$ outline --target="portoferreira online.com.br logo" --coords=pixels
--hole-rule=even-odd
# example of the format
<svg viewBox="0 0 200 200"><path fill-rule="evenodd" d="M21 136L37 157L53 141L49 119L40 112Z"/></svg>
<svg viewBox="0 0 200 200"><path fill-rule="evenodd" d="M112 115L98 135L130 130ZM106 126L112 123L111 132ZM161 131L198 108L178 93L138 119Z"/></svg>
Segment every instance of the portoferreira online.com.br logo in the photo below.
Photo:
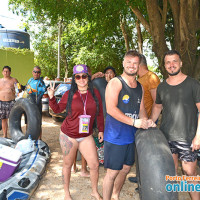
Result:
<svg viewBox="0 0 200 200"><path fill-rule="evenodd" d="M200 181L200 177L199 175L195 176L188 176L184 175L180 176L172 176L166 175L165 178L166 181L174 181L174 183L167 183L166 186L166 191L169 192L200 192L200 184L193 182L198 182Z"/></svg>

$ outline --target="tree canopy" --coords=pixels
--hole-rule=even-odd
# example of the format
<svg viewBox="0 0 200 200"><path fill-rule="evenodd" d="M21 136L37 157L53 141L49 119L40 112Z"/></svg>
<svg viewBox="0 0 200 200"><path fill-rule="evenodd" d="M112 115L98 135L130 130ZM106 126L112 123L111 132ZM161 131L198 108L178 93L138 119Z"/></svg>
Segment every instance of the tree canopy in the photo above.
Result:
<svg viewBox="0 0 200 200"><path fill-rule="evenodd" d="M140 1L128 0L38 0L9 0L13 10L30 16L29 21L31 20L48 27L46 32L42 32L44 36L38 36L36 47L46 55L52 54L56 55L55 47L57 24L62 21L62 58L65 69L69 69L69 75L73 65L79 62L83 62L93 68L93 72L101 70L108 65L114 65L119 73L121 69L121 64L125 51L131 49L137 49L142 53L146 54L148 49L143 49L145 42L151 47L158 60L157 65L164 77L166 77L163 61L163 56L166 51L170 49L175 49L179 51L182 57L183 65L183 72L195 78L199 78L200 72L200 58L199 54L200 50L200 14L199 10L200 0L142 0ZM41 55L38 59L41 63L42 57L42 52ZM54 61L48 60L53 64ZM54 28L51 33L49 31Z"/></svg>

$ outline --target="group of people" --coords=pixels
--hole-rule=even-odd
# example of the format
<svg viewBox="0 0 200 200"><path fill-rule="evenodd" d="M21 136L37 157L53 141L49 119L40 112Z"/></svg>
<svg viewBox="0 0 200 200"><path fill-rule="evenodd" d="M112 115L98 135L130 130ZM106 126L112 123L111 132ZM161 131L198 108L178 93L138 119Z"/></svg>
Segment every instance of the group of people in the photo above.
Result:
<svg viewBox="0 0 200 200"><path fill-rule="evenodd" d="M71 89L64 94L59 104L54 97L55 85L51 83L49 88L47 89L49 97L49 104L53 111L58 113L66 109L67 115L61 126L59 139L63 155L63 182L65 194L65 200L71 200L72 198L69 190L71 173L71 169L75 159L77 150L79 150L87 162L90 172L92 191L91 195L98 200L102 199L107 200L118 200L127 175L135 161L135 133L138 128L147 129L151 127L155 127L162 110L162 115L160 127L168 142L171 150L175 165L176 173L178 173L178 159L182 164L183 172L188 176L197 176L197 157L200 146L200 117L198 113L200 110L200 83L192 78L182 73L181 69L182 65L181 57L178 51L174 50L167 51L164 57L164 62L165 68L168 74L168 78L161 83L158 77L152 72L148 70L145 57L136 51L130 50L125 55L123 61L123 73L119 76L115 77L116 74L112 67L105 68L104 74L100 72L96 74L92 75L90 70L85 64L74 65L73 72ZM95 143L92 136L93 130L93 125L96 120L99 132L98 136L99 142L104 142L104 166L107 170L103 183L103 199L98 191L99 163ZM13 84L18 80L5 76L0 81L0 92L3 91L0 96L0 109L7 106L6 102L10 102L8 108L12 107L12 101L14 101L13 88ZM108 83L106 88L105 97L107 115L104 127L104 117L101 97L97 89L93 88L92 79L104 76ZM192 200L200 200L200 195L197 191L190 192ZM10 74L9 68L4 68L3 74ZM39 68L33 70L35 75L41 72ZM199 183L196 181L192 181L194 185ZM2 89L3 83L7 90ZM1 119L3 115L1 111L0 115Z"/></svg>
<svg viewBox="0 0 200 200"><path fill-rule="evenodd" d="M63 179L65 194L65 199L72 199L70 193L69 189L71 169L78 148L85 158L90 169L90 175L92 186L92 195L97 199L102 199L98 191L98 159L94 141L91 136L93 131L93 124L96 119L99 132L99 141L104 141L104 166L107 170L103 183L103 200L118 199L126 177L130 170L135 160L135 146L134 148L135 133L138 128L148 129L155 126L162 109L161 129L169 142L177 171L178 165L178 157L182 162L183 169L186 175L196 175L197 151L200 147L199 135L197 125L197 117L199 98L199 82L185 75L181 71L182 62L178 52L172 50L166 53L164 57L165 67L169 76L161 85L159 78L153 73L148 70L145 57L137 52L131 50L125 54L123 62L123 75L111 78L108 76L106 79L108 83L105 96L107 114L104 129L104 122L102 105L99 93L93 86L91 82L93 78L86 65L76 65L73 69L72 86L70 90L64 94L60 102L57 105L54 95L54 86L52 85L48 88L48 92L50 100L50 105L54 112L61 112L66 108L67 112L67 116L61 127L60 142L63 154ZM85 125L90 130L86 133L80 129L83 115L86 115L90 120ZM191 192L192 199L199 199L199 193L195 192ZM182 88L188 87L189 95L186 91L184 97ZM189 81L182 87L179 86L188 79ZM96 77L101 77L102 73L98 73ZM111 75L109 70L105 75ZM188 117L182 118L183 114ZM139 77L137 81L137 74ZM190 147L192 143L192 150Z"/></svg>
<svg viewBox="0 0 200 200"><path fill-rule="evenodd" d="M4 66L2 72L3 76L4 77L0 79L0 118L2 121L2 125L3 137L7 138L8 126L8 121L9 115L11 110L14 105L16 96L16 89L17 85L19 85L22 87L18 88L17 88L21 93L21 90L24 90L23 98L29 98L36 104L41 115L42 115L42 97L46 90L46 87L44 82L42 78L40 77L41 73L41 69L39 66L35 66L33 69L32 73L33 77L29 79L26 85L27 86L20 85L17 79L12 77L11 76L11 68L8 66ZM25 118L25 123L27 124L26 112L25 114L24 112ZM42 130L39 137L40 140L42 136Z"/></svg>
<svg viewBox="0 0 200 200"><path fill-rule="evenodd" d="M63 179L65 194L65 199L72 199L69 189L71 169L77 148L84 155L90 169L90 176L92 184L92 195L97 199L102 199L97 189L98 183L98 163L97 154L94 141L91 137L93 124L96 119L99 131L99 141L104 141L104 166L107 170L103 183L103 200L118 199L125 180L135 160L135 151L134 147L135 133L138 128L147 129L150 127L155 127L160 114L162 110L161 126L160 127L169 143L177 173L178 165L178 159L181 160L184 173L189 176L197 176L197 151L200 147L200 131L198 112L200 108L200 83L181 72L182 63L180 54L174 50L168 51L164 56L164 62L166 70L168 74L168 78L159 85L160 81L156 75L148 70L145 57L137 52L131 50L125 54L123 62L123 73L121 76L113 77L108 83L105 94L107 115L104 129L104 123L101 99L98 91L94 89L91 83L91 76L88 72L87 66L83 65L75 65L73 71L72 86L71 90L65 93L59 104L56 103L54 95L54 85L48 89L50 100L50 105L55 112L60 112L66 108L67 110L67 116L62 125L60 136L60 142L63 153ZM90 123L85 125L89 127L88 134L80 130L82 114L90 118ZM199 199L199 192L190 192L191 199L195 200ZM193 184L199 183L194 181ZM139 77L137 81L137 74Z"/></svg>

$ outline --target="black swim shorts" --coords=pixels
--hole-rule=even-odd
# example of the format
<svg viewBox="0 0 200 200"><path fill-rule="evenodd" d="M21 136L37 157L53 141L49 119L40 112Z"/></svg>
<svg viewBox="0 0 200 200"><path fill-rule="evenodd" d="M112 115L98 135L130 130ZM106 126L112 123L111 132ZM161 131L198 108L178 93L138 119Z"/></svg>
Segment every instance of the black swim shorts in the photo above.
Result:
<svg viewBox="0 0 200 200"><path fill-rule="evenodd" d="M168 141L170 149L171 149L172 154L178 154L179 161L180 160L188 162L195 162L196 158L197 160L198 155L198 151L196 151L192 152L191 144L186 143L188 142L174 141Z"/></svg>
<svg viewBox="0 0 200 200"><path fill-rule="evenodd" d="M15 101L13 100L11 101L0 101L0 119L8 119L9 117L10 112L12 108L14 105Z"/></svg>
<svg viewBox="0 0 200 200"><path fill-rule="evenodd" d="M126 145L118 145L110 143L106 141L104 141L104 167L107 168L114 170L121 170L123 167L123 165L133 166L135 159L135 150L134 143L133 143Z"/></svg>

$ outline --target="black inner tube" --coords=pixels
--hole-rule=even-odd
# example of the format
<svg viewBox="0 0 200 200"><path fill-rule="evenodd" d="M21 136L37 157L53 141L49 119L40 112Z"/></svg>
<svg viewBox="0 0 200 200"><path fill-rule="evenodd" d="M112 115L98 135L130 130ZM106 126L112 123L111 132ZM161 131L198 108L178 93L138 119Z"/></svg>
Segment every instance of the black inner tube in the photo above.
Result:
<svg viewBox="0 0 200 200"><path fill-rule="evenodd" d="M13 141L17 142L23 139L27 139L30 134L33 140L37 140L40 134L41 130L41 115L36 104L34 103L29 99L25 99L21 98L15 104L11 110L11 112L9 118L9 125L10 135ZM21 121L22 115L25 113L27 117L27 129L25 135L24 134L22 131L21 125Z"/></svg>

